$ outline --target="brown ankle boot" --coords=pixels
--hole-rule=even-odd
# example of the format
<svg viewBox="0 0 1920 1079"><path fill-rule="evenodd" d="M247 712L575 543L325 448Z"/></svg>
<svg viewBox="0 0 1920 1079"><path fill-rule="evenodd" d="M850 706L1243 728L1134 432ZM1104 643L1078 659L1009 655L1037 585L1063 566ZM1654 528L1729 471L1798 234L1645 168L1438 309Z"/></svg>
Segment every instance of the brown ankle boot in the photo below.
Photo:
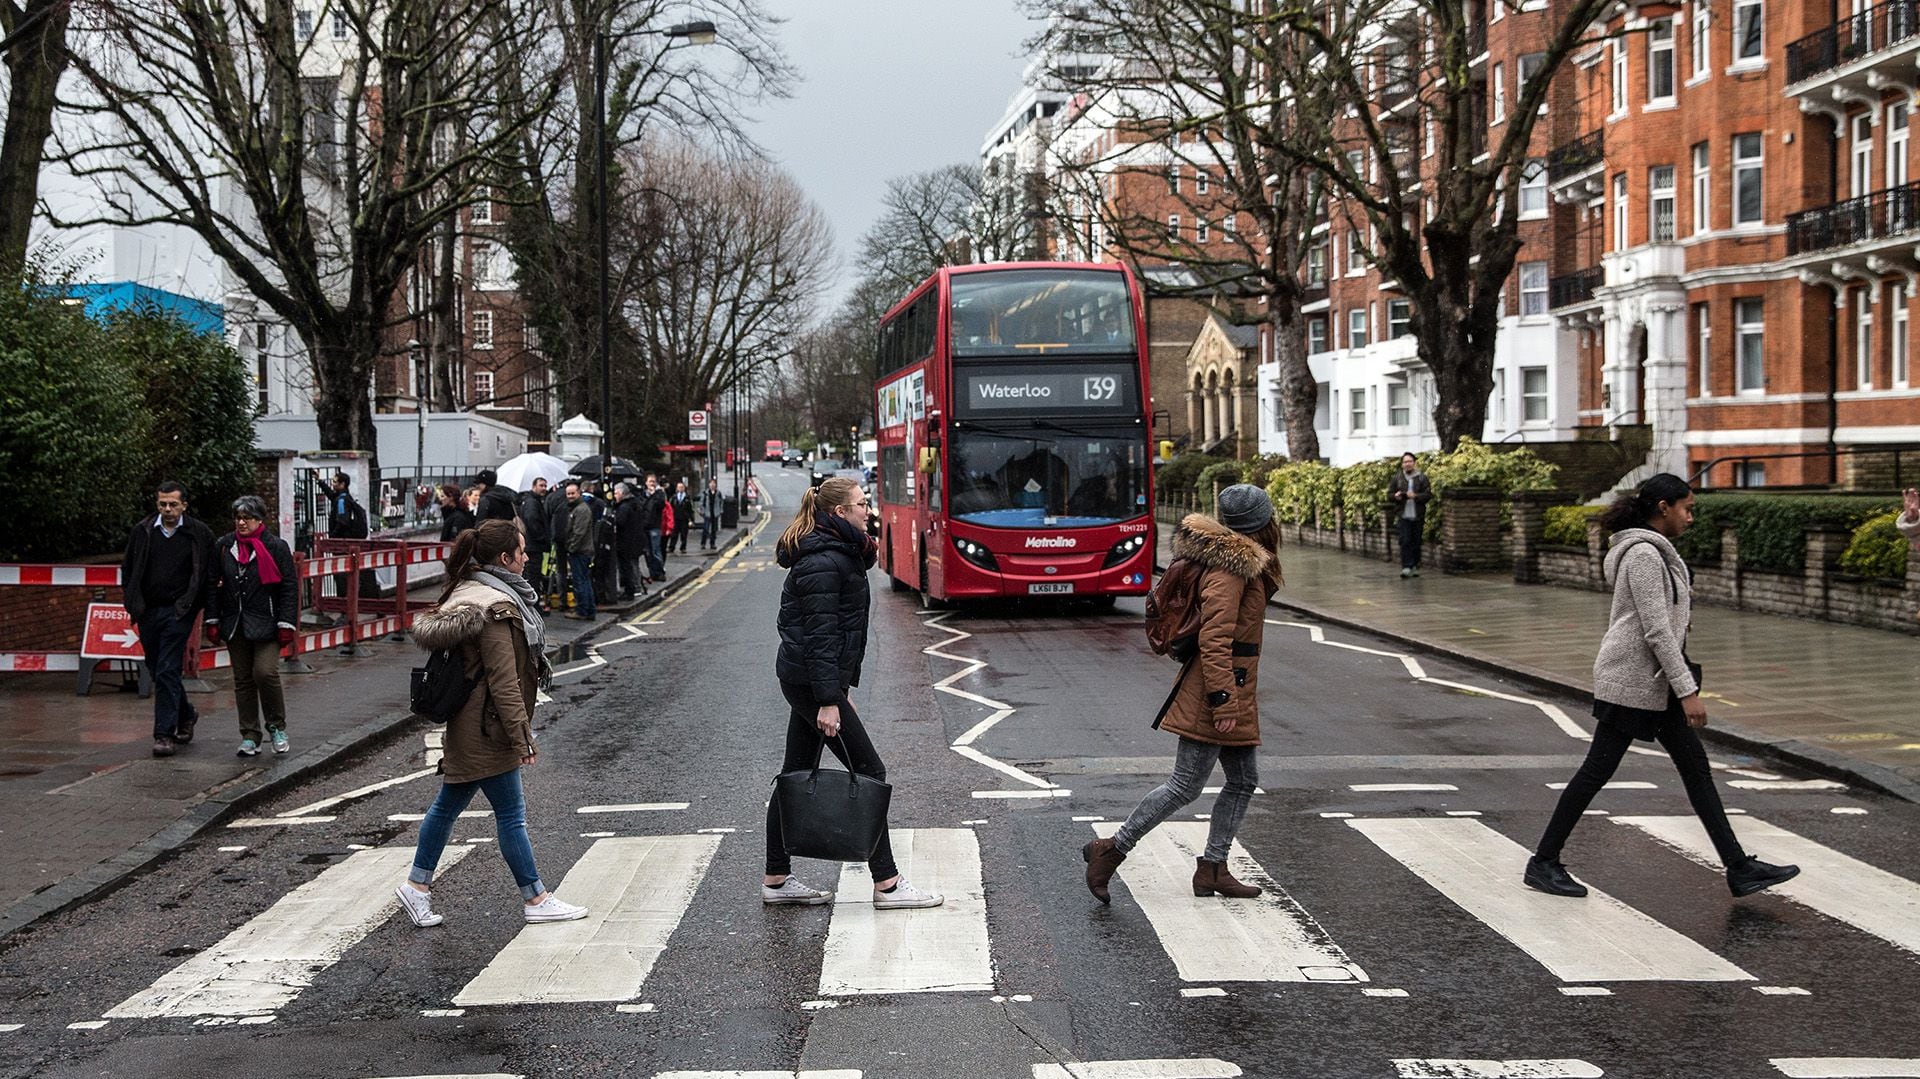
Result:
<svg viewBox="0 0 1920 1079"><path fill-rule="evenodd" d="M1199 858L1193 880L1194 894L1199 897L1208 897L1217 894L1229 898L1253 898L1262 894L1262 889L1239 881L1231 875L1224 862L1214 862Z"/></svg>
<svg viewBox="0 0 1920 1079"><path fill-rule="evenodd" d="M1103 904L1110 904L1109 882L1127 855L1116 848L1114 839L1095 839L1082 848L1083 860L1087 863L1086 882L1091 893Z"/></svg>

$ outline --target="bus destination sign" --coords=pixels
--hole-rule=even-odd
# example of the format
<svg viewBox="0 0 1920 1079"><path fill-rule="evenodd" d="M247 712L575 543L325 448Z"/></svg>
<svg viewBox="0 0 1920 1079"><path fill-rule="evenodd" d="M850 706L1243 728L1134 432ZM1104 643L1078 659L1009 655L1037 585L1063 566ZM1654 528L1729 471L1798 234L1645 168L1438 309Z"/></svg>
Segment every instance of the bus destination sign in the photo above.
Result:
<svg viewBox="0 0 1920 1079"><path fill-rule="evenodd" d="M1127 367L1102 365L1071 369L970 371L964 373L964 398L967 410L973 413L1070 411L1115 411L1136 409L1132 371Z"/></svg>

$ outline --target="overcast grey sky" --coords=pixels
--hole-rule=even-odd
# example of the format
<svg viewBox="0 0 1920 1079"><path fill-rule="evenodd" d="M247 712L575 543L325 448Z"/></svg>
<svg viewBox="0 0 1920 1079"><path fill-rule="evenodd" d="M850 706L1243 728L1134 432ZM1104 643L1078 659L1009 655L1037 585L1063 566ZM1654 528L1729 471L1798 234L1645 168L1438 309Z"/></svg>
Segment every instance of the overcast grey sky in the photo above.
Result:
<svg viewBox="0 0 1920 1079"><path fill-rule="evenodd" d="M858 238L876 218L887 179L960 161L977 162L981 143L1017 88L1025 59L1022 43L1033 31L1016 0L767 0L768 8L785 20L778 37L801 75L792 98L759 108L753 136L822 206L833 225L844 277Z"/></svg>

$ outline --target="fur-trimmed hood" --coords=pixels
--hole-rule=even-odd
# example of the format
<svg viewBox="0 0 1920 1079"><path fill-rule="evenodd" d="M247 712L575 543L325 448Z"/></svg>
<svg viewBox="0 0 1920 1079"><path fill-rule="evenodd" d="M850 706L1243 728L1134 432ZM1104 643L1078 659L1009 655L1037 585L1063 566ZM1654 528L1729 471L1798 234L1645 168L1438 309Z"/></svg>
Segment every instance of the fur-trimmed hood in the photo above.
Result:
<svg viewBox="0 0 1920 1079"><path fill-rule="evenodd" d="M520 616L513 602L486 585L470 581L460 584L441 606L417 615L413 625L413 636L417 645L426 651L453 648L478 639L487 621L519 620Z"/></svg>
<svg viewBox="0 0 1920 1079"><path fill-rule="evenodd" d="M1172 553L1175 558L1186 558L1207 567L1226 570L1243 579L1252 579L1267 571L1274 557L1250 536L1231 530L1210 516L1194 512L1186 516L1175 530L1172 542Z"/></svg>

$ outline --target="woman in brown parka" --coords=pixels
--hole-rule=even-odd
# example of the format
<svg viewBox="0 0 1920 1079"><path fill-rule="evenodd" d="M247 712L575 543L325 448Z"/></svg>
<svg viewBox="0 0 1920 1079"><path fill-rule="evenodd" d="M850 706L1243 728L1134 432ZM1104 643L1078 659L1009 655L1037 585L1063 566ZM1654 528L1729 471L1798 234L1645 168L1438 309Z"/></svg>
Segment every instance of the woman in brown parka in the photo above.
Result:
<svg viewBox="0 0 1920 1079"><path fill-rule="evenodd" d="M413 868L396 892L403 908L418 927L439 925L444 919L431 909L429 886L456 821L476 793L484 793L495 815L498 846L520 889L526 923L576 920L587 916L586 908L559 900L548 891L538 875L528 833L520 769L538 760L531 722L539 685L548 674L544 650L544 623L538 611L538 597L522 574L527 560L523 534L515 521L492 519L459 533L446 563L449 584L438 606L415 619L415 641L428 650L458 649L473 689L459 712L448 722L440 767L443 785L421 825Z"/></svg>
<svg viewBox="0 0 1920 1079"><path fill-rule="evenodd" d="M1130 850L1152 829L1199 796L1217 760L1225 772L1225 783L1212 809L1207 846L1198 858L1193 887L1195 896L1254 897L1262 890L1233 878L1225 861L1257 781L1256 751L1259 744L1257 670L1267 602L1282 580L1276 552L1280 538L1267 492L1248 483L1223 488L1218 497L1219 520L1198 513L1188 515L1173 533L1173 559L1188 559L1203 566L1198 595L1201 616L1196 656L1185 665L1157 724L1180 737L1171 777L1143 799L1112 838L1095 840L1083 848L1088 888L1103 903L1110 903L1109 881Z"/></svg>

